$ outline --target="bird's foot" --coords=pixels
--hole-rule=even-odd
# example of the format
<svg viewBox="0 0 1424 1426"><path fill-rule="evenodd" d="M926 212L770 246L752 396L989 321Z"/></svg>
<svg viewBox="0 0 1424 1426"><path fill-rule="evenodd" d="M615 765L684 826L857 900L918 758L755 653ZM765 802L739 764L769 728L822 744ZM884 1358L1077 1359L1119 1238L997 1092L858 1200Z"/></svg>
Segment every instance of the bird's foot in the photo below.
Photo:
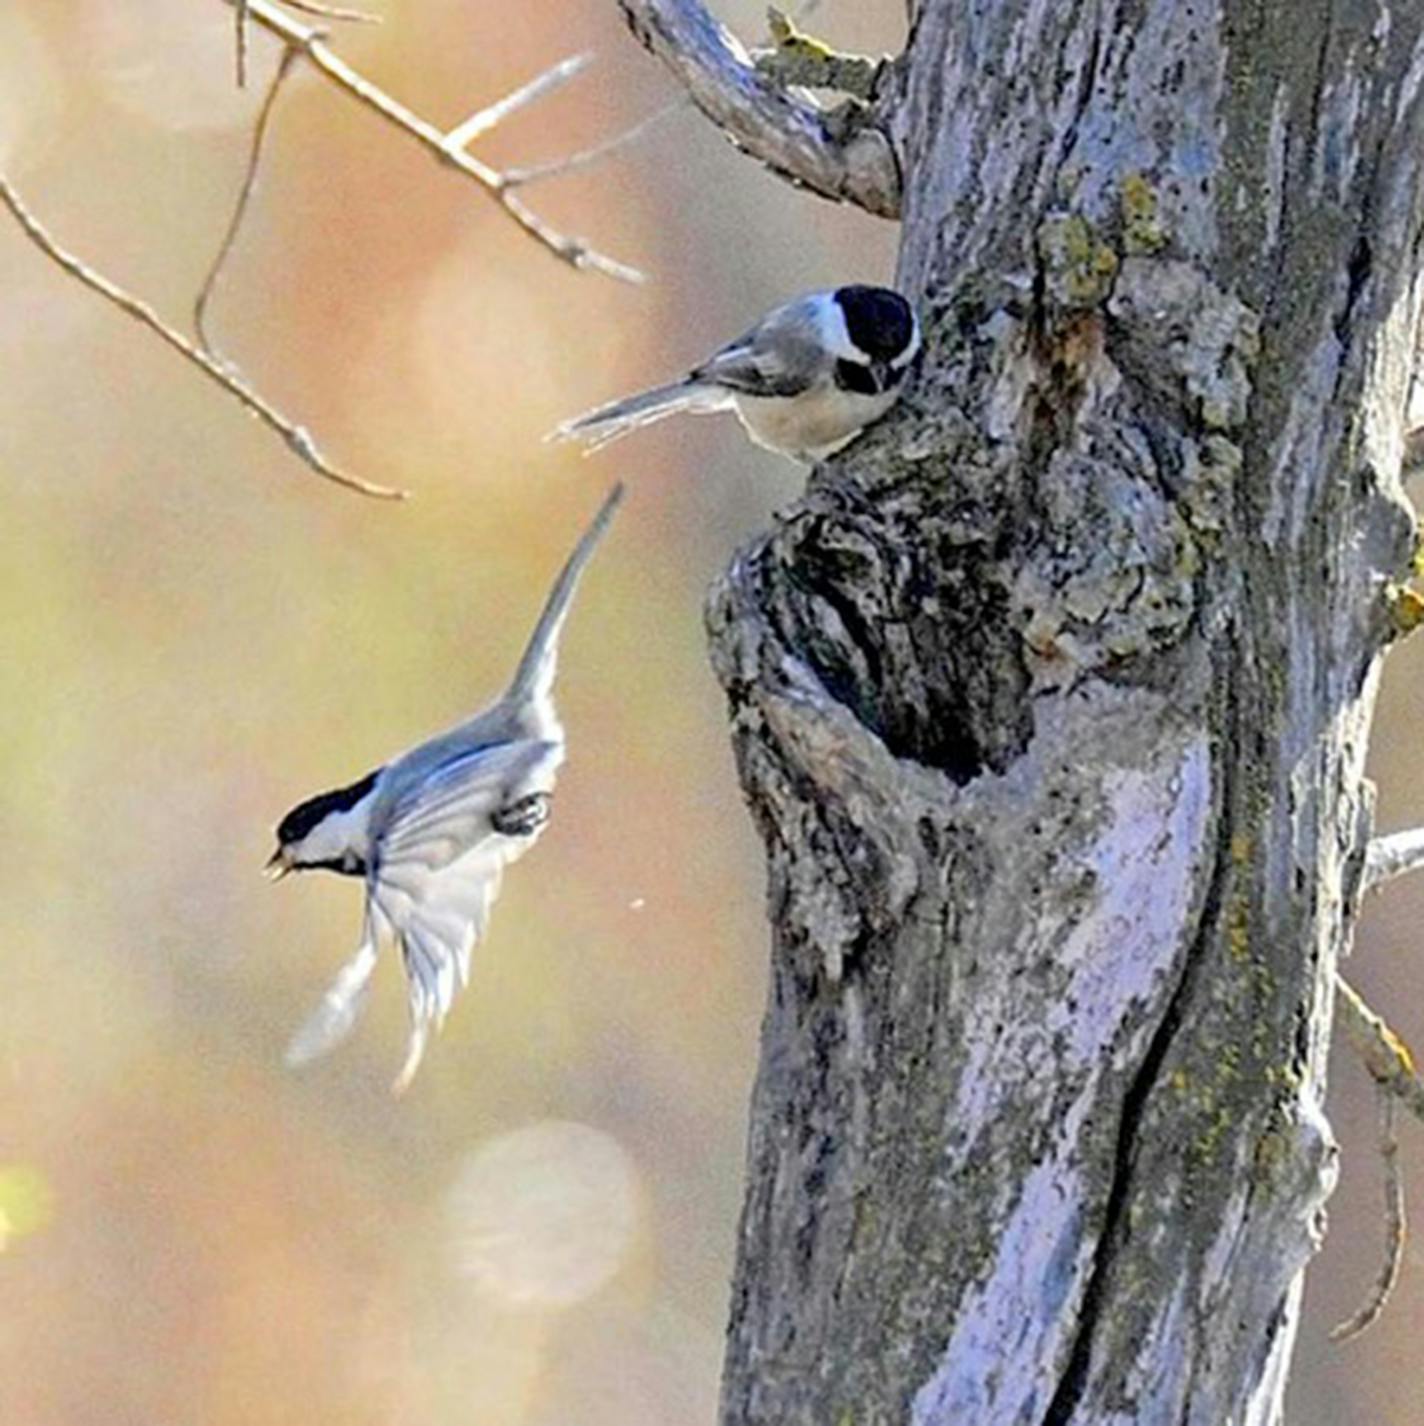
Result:
<svg viewBox="0 0 1424 1426"><path fill-rule="evenodd" d="M497 832L510 837L530 837L546 823L550 815L551 795L546 792L536 792L519 799L496 811L491 818L492 825Z"/></svg>

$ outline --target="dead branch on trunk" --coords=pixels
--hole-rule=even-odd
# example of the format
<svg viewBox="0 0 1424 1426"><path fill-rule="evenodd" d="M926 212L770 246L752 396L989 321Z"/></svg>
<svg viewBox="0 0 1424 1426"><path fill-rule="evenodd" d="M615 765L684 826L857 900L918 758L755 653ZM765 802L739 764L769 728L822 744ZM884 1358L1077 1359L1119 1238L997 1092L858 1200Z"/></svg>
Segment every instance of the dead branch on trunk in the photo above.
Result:
<svg viewBox="0 0 1424 1426"><path fill-rule="evenodd" d="M698 108L736 145L794 183L829 199L849 202L879 217L899 217L901 188L899 164L890 138L871 104L829 112L760 71L745 47L709 14L699 0L617 0L633 35L676 76Z"/></svg>

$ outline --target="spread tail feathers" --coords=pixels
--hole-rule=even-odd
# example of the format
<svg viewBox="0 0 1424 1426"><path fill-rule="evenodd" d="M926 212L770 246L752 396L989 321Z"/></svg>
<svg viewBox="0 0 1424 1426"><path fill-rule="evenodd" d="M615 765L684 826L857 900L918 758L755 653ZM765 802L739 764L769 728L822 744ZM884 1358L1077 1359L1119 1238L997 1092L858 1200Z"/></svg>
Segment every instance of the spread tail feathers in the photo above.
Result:
<svg viewBox="0 0 1424 1426"><path fill-rule="evenodd" d="M429 1033L429 1023L418 1023L412 1027L409 1040L406 1059L399 1073L389 1089L394 1098L403 1095L409 1087L422 1060Z"/></svg>
<svg viewBox="0 0 1424 1426"><path fill-rule="evenodd" d="M552 441L582 440L590 452L620 438L633 430L682 411L708 412L724 408L731 400L730 393L720 388L682 380L612 402L564 422L545 438Z"/></svg>
<svg viewBox="0 0 1424 1426"><path fill-rule="evenodd" d="M358 951L341 969L315 1010L291 1039L285 1055L285 1063L292 1068L304 1065L330 1051L349 1034L364 1007L371 975L377 960L377 943L374 929L369 922Z"/></svg>

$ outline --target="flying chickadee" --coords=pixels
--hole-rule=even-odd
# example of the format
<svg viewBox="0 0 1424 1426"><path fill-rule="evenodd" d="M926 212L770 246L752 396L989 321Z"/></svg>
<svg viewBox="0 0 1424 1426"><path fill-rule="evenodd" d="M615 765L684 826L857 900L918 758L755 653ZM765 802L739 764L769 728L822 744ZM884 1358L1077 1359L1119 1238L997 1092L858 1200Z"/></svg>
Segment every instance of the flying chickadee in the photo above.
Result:
<svg viewBox="0 0 1424 1426"><path fill-rule="evenodd" d="M610 403L559 425L549 439L585 439L592 450L639 427L681 411L704 413L732 408L755 443L795 459L811 462L839 451L891 407L920 348L919 325L909 304L898 292L880 287L854 285L809 293L773 310L743 336L724 347L680 380Z"/></svg>
<svg viewBox="0 0 1424 1426"><path fill-rule="evenodd" d="M309 798L287 813L276 830L278 845L266 868L275 879L295 870L324 869L365 879L365 908L360 945L288 1047L287 1064L300 1065L327 1052L347 1035L360 1014L383 937L399 942L408 981L411 1027L407 1056L392 1091L404 1090L418 1068L432 1024L438 1029L468 975L471 949L485 930L504 868L529 850L547 823L557 770L565 759L565 738L552 701L558 640L577 583L624 494L621 482L610 493L558 576L508 689L474 717L398 756L350 786Z"/></svg>

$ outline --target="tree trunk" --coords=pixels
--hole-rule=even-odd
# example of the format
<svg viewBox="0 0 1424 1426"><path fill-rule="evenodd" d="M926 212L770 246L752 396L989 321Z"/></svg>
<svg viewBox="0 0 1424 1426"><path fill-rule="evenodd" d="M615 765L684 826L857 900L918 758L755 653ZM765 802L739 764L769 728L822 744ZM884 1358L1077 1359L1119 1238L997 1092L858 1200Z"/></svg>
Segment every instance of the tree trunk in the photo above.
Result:
<svg viewBox="0 0 1424 1426"><path fill-rule="evenodd" d="M1321 1109L1333 973L1350 940L1371 797L1361 772L1378 659L1391 634L1389 581L1407 577L1413 526L1398 485L1405 406L1423 288L1424 8L1375 0L922 0L884 112L903 179L901 285L919 304L928 337L922 372L897 413L812 477L804 500L735 563L713 594L708 616L746 796L768 849L772 981L754 1102L722 1411L725 1426L1038 1426L1279 1421L1304 1267L1318 1244L1336 1153Z"/></svg>

